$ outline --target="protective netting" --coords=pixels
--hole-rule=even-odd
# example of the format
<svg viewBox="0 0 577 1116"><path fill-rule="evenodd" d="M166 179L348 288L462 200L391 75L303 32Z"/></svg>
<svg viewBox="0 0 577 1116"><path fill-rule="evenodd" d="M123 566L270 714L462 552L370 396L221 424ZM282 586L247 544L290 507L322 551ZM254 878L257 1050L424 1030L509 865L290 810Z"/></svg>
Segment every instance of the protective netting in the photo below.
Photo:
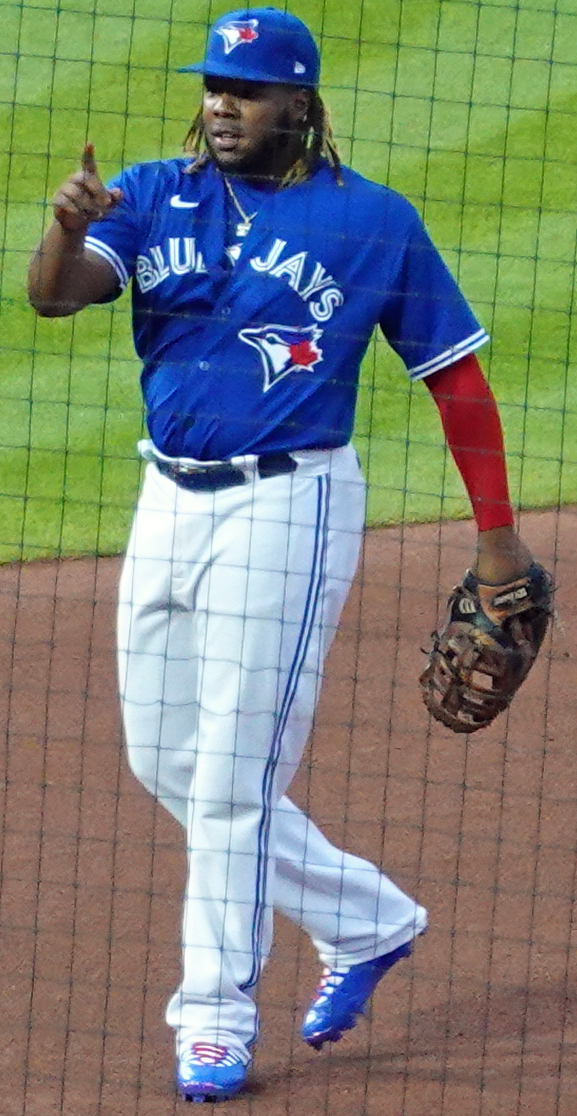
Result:
<svg viewBox="0 0 577 1116"><path fill-rule="evenodd" d="M501 408L513 498L523 535L539 559L557 573L560 625L508 715L471 742L429 725L415 683L438 602L472 559L470 509L425 387L408 383L400 361L377 335L364 360L354 439L369 480L369 534L357 579L332 653L308 751L290 793L333 841L375 863L430 910L430 934L378 990L371 1020L318 1062L299 1041L298 1025L319 973L311 949L288 922L278 920L273 955L259 988L264 1029L255 1064L257 1085L237 1107L260 1115L396 1114L573 1116L577 1086L571 1058L577 766L572 745L575 717L575 611L569 587L575 566L577 477L573 315L577 234L577 12L574 0L523 0L517 4L436 0L300 0L287 6L308 23L322 49L323 89L344 163L403 194L416 206L492 341L480 355ZM169 1114L178 1104L172 1089L173 1040L163 1021L164 1001L179 981L179 922L184 870L181 835L171 817L134 781L122 756L113 647L117 580L142 470L135 448L143 423L128 297L65 319L39 319L26 302L27 264L51 212L46 200L77 164L87 138L94 143L100 172L106 180L126 165L176 154L199 103L200 83L175 69L202 56L209 24L230 5L196 0L74 0L10 3L0 0L0 256L0 577L5 745L3 750L0 921L3 963L4 1112L12 1114Z"/></svg>

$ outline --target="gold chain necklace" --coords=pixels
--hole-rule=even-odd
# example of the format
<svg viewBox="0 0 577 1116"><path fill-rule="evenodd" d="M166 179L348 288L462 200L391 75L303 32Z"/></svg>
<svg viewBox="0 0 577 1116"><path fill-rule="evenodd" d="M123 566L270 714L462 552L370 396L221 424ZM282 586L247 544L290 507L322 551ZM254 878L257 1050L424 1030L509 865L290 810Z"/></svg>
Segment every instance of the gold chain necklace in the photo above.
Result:
<svg viewBox="0 0 577 1116"><path fill-rule="evenodd" d="M242 219L237 225L235 234L239 237L246 237L250 231L253 221L259 211L255 211L251 216L247 214L241 205L227 177L223 176L226 187L233 203L239 214Z"/></svg>

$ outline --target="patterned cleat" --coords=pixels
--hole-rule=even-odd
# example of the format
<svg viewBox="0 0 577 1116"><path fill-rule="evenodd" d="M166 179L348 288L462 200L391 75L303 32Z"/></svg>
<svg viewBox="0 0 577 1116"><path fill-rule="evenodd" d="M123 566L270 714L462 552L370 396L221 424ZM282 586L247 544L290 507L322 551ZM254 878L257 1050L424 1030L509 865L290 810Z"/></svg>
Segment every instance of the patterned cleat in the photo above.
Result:
<svg viewBox="0 0 577 1116"><path fill-rule="evenodd" d="M231 1052L227 1048L206 1042L199 1041L193 1044L180 1058L177 1071L177 1086L183 1098L187 1101L199 1103L206 1102L215 1102L225 1100L237 1094L242 1088L245 1082L248 1066L239 1056Z"/></svg>
<svg viewBox="0 0 577 1116"><path fill-rule="evenodd" d="M305 1017L302 1028L302 1036L309 1045L320 1051L324 1042L337 1042L344 1032L355 1027L358 1015L363 1014L367 1002L379 981L396 962L409 956L412 950L413 943L409 942L388 953L369 961L360 963L344 970L324 969L316 994Z"/></svg>

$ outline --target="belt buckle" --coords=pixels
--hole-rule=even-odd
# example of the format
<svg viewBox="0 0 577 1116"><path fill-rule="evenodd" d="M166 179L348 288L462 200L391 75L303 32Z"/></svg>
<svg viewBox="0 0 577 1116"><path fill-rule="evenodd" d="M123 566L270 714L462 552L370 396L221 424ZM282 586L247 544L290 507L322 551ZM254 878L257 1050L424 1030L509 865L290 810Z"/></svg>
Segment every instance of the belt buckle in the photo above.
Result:
<svg viewBox="0 0 577 1116"><path fill-rule="evenodd" d="M169 474L176 483L197 491L216 491L230 487L244 485L247 480L246 471L228 462L216 462L205 465L178 465L171 463L169 470Z"/></svg>
<svg viewBox="0 0 577 1116"><path fill-rule="evenodd" d="M184 476L193 475L199 473L205 473L210 466L205 467L197 465L177 465L173 463L171 466L171 471L177 475L186 475Z"/></svg>

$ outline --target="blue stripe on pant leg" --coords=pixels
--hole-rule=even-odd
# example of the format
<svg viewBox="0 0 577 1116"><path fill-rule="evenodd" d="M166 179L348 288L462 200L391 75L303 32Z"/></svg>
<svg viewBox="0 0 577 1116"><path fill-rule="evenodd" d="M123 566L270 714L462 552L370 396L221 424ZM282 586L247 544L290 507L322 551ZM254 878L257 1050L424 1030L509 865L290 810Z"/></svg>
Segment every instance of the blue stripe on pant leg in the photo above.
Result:
<svg viewBox="0 0 577 1116"><path fill-rule="evenodd" d="M315 527L315 539L310 581L298 640L281 706L278 720L263 778L263 812L259 828L257 859L256 897L252 928L252 968L248 980L239 987L242 992L256 985L259 975L266 896L267 868L272 810L271 804L274 779L281 752L282 739L296 692L310 642L316 616L325 573L328 535L328 515L330 495L330 477L326 475L317 478L317 517Z"/></svg>

